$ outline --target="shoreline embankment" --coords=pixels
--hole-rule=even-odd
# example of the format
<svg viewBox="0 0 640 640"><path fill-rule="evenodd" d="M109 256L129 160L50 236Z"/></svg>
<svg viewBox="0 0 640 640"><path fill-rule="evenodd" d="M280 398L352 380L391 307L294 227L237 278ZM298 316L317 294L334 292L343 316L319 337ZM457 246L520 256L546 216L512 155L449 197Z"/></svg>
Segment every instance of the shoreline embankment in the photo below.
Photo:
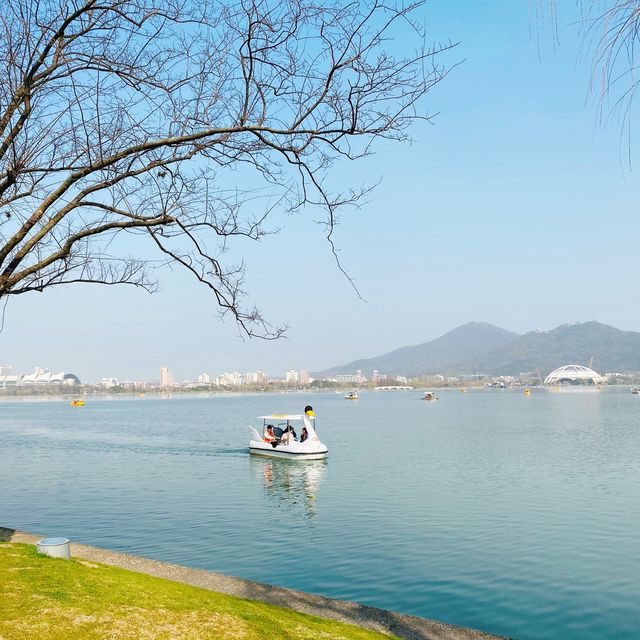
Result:
<svg viewBox="0 0 640 640"><path fill-rule="evenodd" d="M224 575L214 572L149 559L71 542L71 556L80 558L225 594L287 608L298 612L347 623L371 630L390 634L409 640L507 640L503 637L471 629L352 602L334 599L299 591ZM20 543L34 545L45 536L0 527L0 542Z"/></svg>

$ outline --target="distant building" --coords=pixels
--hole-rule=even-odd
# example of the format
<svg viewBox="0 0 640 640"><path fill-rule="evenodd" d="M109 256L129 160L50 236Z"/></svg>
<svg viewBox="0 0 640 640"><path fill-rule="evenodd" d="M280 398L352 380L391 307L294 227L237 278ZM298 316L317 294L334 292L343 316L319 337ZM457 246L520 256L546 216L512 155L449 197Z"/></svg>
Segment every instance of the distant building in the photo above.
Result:
<svg viewBox="0 0 640 640"><path fill-rule="evenodd" d="M301 370L299 373L299 384L304 385L306 385L310 383L310 378L308 370Z"/></svg>
<svg viewBox="0 0 640 640"><path fill-rule="evenodd" d="M109 377L107 378L103 378L100 383L100 386L102 386L106 388L110 388L114 387L119 386L119 382L118 378L113 377Z"/></svg>
<svg viewBox="0 0 640 640"><path fill-rule="evenodd" d="M172 376L170 371L168 367L162 366L160 369L160 386L164 388L169 388L172 384Z"/></svg>
<svg viewBox="0 0 640 640"><path fill-rule="evenodd" d="M224 373L219 376L217 380L217 386L238 386L242 385L244 381L244 377L242 373L237 371L230 373Z"/></svg>
<svg viewBox="0 0 640 640"><path fill-rule="evenodd" d="M246 373L245 378L245 384L265 384L267 380L266 374L262 371L256 371L254 372L250 372Z"/></svg>
<svg viewBox="0 0 640 640"><path fill-rule="evenodd" d="M9 375L12 368L11 365L0 365L0 376L4 376Z"/></svg>
<svg viewBox="0 0 640 640"><path fill-rule="evenodd" d="M0 377L0 388L15 387L21 377L20 375L5 375Z"/></svg>
<svg viewBox="0 0 640 640"><path fill-rule="evenodd" d="M286 371L286 375L285 377L286 383L291 384L297 384L299 381L299 374L297 370L292 370Z"/></svg>
<svg viewBox="0 0 640 640"><path fill-rule="evenodd" d="M337 383L350 384L350 383L361 384L367 381L367 378L362 375L362 370L358 370L353 374L345 374L337 375L335 379Z"/></svg>
<svg viewBox="0 0 640 640"><path fill-rule="evenodd" d="M208 373L200 373L198 377L198 382L204 384L210 384L211 382L211 375Z"/></svg>
<svg viewBox="0 0 640 640"><path fill-rule="evenodd" d="M80 380L75 374L62 372L56 373L51 373L48 369L40 367L36 367L33 374L9 375L0 375L0 387L4 388L14 386L18 387L33 386L56 386L63 385L72 386L81 384Z"/></svg>
<svg viewBox="0 0 640 640"><path fill-rule="evenodd" d="M560 367L551 372L544 380L544 385L597 385L606 382L606 379L595 371L587 367L580 365L573 364Z"/></svg>

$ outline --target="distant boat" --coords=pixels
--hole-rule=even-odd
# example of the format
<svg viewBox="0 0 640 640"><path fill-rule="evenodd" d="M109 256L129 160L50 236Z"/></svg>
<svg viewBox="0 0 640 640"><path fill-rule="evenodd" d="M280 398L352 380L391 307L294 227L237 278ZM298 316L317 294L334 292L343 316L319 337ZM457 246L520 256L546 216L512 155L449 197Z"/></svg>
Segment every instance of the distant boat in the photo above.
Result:
<svg viewBox="0 0 640 640"><path fill-rule="evenodd" d="M353 391L344 396L345 399L350 400L358 400L359 398L357 392Z"/></svg>
<svg viewBox="0 0 640 640"><path fill-rule="evenodd" d="M435 393L431 392L425 392L425 393L422 399L428 401L437 401L438 397Z"/></svg>
<svg viewBox="0 0 640 640"><path fill-rule="evenodd" d="M524 395L527 397L531 396L531 390L529 388L525 388L524 391Z"/></svg>
<svg viewBox="0 0 640 640"><path fill-rule="evenodd" d="M76 400L72 400L70 403L71 406L77 407L81 407L85 405L85 401L80 399Z"/></svg>
<svg viewBox="0 0 640 640"><path fill-rule="evenodd" d="M631 393L635 395L640 395L640 387L634 387L631 389Z"/></svg>

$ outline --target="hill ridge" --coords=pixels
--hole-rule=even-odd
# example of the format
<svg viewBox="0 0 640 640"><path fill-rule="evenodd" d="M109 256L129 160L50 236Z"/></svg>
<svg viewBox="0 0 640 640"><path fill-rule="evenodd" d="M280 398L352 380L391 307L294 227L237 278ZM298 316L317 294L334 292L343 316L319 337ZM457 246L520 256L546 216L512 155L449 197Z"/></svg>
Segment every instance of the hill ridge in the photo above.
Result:
<svg viewBox="0 0 640 640"><path fill-rule="evenodd" d="M586 366L592 361L594 369L600 372L623 372L640 371L640 332L624 331L596 321L565 324L546 331L536 330L518 334L485 322L468 322L428 342L404 346L371 358L364 358L317 373L314 377L331 377L344 373L355 373L359 368L368 378L375 369L381 374L413 377L438 374L449 375L477 373L492 375L516 375L527 372L547 372L566 364L582 364Z"/></svg>
<svg viewBox="0 0 640 640"><path fill-rule="evenodd" d="M366 375L370 375L373 370L377 370L388 375L420 375L426 373L438 373L443 369L449 369L469 356L478 357L506 344L520 335L485 322L468 322L428 342L400 347L384 354L370 358L358 359L344 365L337 366L315 374L317 377L338 375L342 373L352 373L361 368Z"/></svg>

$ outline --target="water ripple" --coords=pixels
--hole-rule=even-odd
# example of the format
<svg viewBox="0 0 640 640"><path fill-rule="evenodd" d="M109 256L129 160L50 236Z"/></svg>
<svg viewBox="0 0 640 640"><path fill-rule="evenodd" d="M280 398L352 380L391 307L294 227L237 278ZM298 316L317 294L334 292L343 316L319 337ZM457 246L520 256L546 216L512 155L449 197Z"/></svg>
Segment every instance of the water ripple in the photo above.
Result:
<svg viewBox="0 0 640 640"><path fill-rule="evenodd" d="M59 402L3 403L0 418L0 467L7 482L0 496L1 524L49 534L65 535L83 542L435 618L528 640L636 639L640 613L640 558L637 552L640 517L640 435L637 397L612 391L588 397L538 393L525 400L521 394L493 392L460 394L443 392L436 404L415 401L415 394L363 394L357 407L334 394L313 395L321 436L330 446L329 460L305 463L251 458L246 451L247 427L257 415L273 411L298 412L309 400L304 396L227 396L194 399L89 401L81 411Z"/></svg>

